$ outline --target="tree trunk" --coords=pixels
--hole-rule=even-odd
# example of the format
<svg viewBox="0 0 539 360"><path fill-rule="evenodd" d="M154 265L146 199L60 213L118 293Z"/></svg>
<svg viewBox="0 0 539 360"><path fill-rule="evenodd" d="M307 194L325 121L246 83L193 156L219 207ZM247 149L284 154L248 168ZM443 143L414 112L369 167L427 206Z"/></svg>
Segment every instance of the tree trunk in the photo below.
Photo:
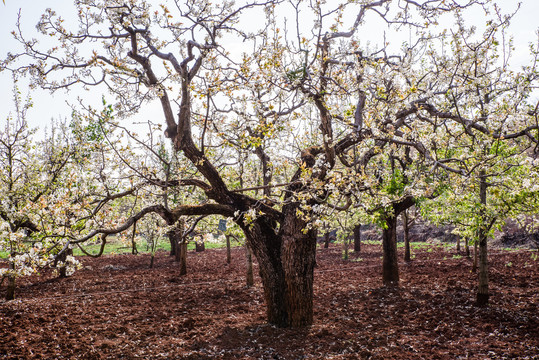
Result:
<svg viewBox="0 0 539 360"><path fill-rule="evenodd" d="M461 249L460 242L461 244L461 239L459 235L457 238L456 249L457 253L460 253Z"/></svg>
<svg viewBox="0 0 539 360"><path fill-rule="evenodd" d="M195 244L195 251L197 252L201 252L205 251L205 243L203 241L199 242L197 241Z"/></svg>
<svg viewBox="0 0 539 360"><path fill-rule="evenodd" d="M180 270L179 275L182 276L187 274L187 267L186 263L187 251L187 244L188 243L183 240L179 243L179 247L178 251L180 255L179 258L179 266Z"/></svg>
<svg viewBox="0 0 539 360"><path fill-rule="evenodd" d="M173 237L170 236L170 233L168 233L168 239L170 242L170 252L169 256L175 256L177 259L176 250L176 244Z"/></svg>
<svg viewBox="0 0 539 360"><path fill-rule="evenodd" d="M345 261L349 259L349 242L350 242L348 237L345 237L343 240L343 260L345 260Z"/></svg>
<svg viewBox="0 0 539 360"><path fill-rule="evenodd" d="M386 218L386 229L383 230L383 284L386 286L398 285L399 281L398 261L397 254L396 229L397 225L397 218L393 215Z"/></svg>
<svg viewBox="0 0 539 360"><path fill-rule="evenodd" d="M11 274L7 276L7 287L5 299L8 301L12 300L15 298L16 278L14 274ZM14 270L14 264L10 262L9 264L9 268L10 270Z"/></svg>
<svg viewBox="0 0 539 360"><path fill-rule="evenodd" d="M173 243L175 249L174 252L174 262L181 262L181 256L182 258L181 249L182 243L184 242L183 239L181 239L175 238L174 243L174 245Z"/></svg>
<svg viewBox="0 0 539 360"><path fill-rule="evenodd" d="M281 257L285 276L287 299L287 311L289 318L289 325L293 327L300 327L312 325L313 320L313 290L314 272L316 249L316 232L309 229L306 233L302 232L306 225L304 221L300 220L296 215L297 206L288 206L284 209L285 215L285 220L281 227L282 234L283 248Z"/></svg>
<svg viewBox="0 0 539 360"><path fill-rule="evenodd" d="M153 252L152 253L151 255L150 266L149 265L150 269L153 269L154 265L154 262L155 256Z"/></svg>
<svg viewBox="0 0 539 360"><path fill-rule="evenodd" d="M465 241L465 247L466 255L469 259L470 255L470 249L469 244L469 240L466 236Z"/></svg>
<svg viewBox="0 0 539 360"><path fill-rule="evenodd" d="M330 233L329 231L324 234L324 248L329 248L330 237Z"/></svg>
<svg viewBox="0 0 539 360"><path fill-rule="evenodd" d="M476 272L478 268L478 241L476 240L474 244L474 258L473 263L472 272Z"/></svg>
<svg viewBox="0 0 539 360"><path fill-rule="evenodd" d="M354 233L353 231L354 237L354 252L359 253L361 250L361 224L357 224L354 228Z"/></svg>
<svg viewBox="0 0 539 360"><path fill-rule="evenodd" d="M251 288L254 284L253 265L252 257L252 253L248 245L246 243L245 245L245 249L247 265L246 278L246 286Z"/></svg>
<svg viewBox="0 0 539 360"><path fill-rule="evenodd" d="M404 246L405 250L404 259L407 262L411 261L410 239L409 238L409 225L408 212L406 209L402 214L402 218L404 237Z"/></svg>
<svg viewBox="0 0 539 360"><path fill-rule="evenodd" d="M66 263L67 257L68 255L72 255L73 253L72 249L68 248L64 251L64 252L57 256L54 262L54 266L56 266L58 262L63 262L63 264L59 269L59 278L66 278L67 276L67 267L65 261Z"/></svg>
<svg viewBox="0 0 539 360"><path fill-rule="evenodd" d="M481 213L482 223L480 227L478 236L479 248L479 280L477 296L477 306L487 306L489 301L488 274L488 260L487 243L488 227L485 213L486 205L487 184L484 170L482 170L480 174L480 201L482 206Z"/></svg>
<svg viewBox="0 0 539 360"><path fill-rule="evenodd" d="M275 234L274 228L275 224L261 215L250 226L246 225L241 221L237 223L242 229L246 235L247 245L256 257L259 265L259 272L263 287L266 306L266 315L268 323L281 327L289 326L289 320L287 310L284 274L281 261L281 237Z"/></svg>
<svg viewBox="0 0 539 360"><path fill-rule="evenodd" d="M231 262L231 251L230 236L228 235L226 235L226 242L227 252L227 256L226 260L227 264L230 264Z"/></svg>
<svg viewBox="0 0 539 360"><path fill-rule="evenodd" d="M133 228L131 240L132 253L133 255L137 255L138 253L138 251L135 239L136 233L136 223L137 225L136 221L133 225Z"/></svg>
<svg viewBox="0 0 539 360"><path fill-rule="evenodd" d="M278 233L275 233L276 223L264 216L257 218L252 224L246 225L242 222L238 222L246 235L248 245L257 258L267 307L267 316L268 322L280 327L302 327L311 325L313 320L313 284L316 247L316 232L311 230L303 233L305 223L296 216L297 205L289 204L283 209L284 218Z"/></svg>
<svg viewBox="0 0 539 360"><path fill-rule="evenodd" d="M484 306L488 305L489 299L489 289L488 282L489 284L488 273L488 262L487 241L487 237L484 233L480 235L479 244L479 273L478 278L479 282L477 296L477 306Z"/></svg>
<svg viewBox="0 0 539 360"><path fill-rule="evenodd" d="M177 242L173 233L174 233L174 230L169 230L171 231L167 232L167 235L169 239L171 249L170 252L169 256L175 256L177 260Z"/></svg>

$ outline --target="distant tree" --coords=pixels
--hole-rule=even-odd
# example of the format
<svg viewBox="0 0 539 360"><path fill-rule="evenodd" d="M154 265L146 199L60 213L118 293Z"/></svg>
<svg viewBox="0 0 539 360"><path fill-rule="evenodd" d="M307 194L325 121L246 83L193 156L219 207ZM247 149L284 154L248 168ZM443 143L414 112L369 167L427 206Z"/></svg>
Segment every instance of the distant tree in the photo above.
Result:
<svg viewBox="0 0 539 360"><path fill-rule="evenodd" d="M456 225L458 235L472 240L479 249L479 276L477 296L477 305L488 304L488 263L487 240L508 218L517 218L527 214L536 214L539 209L537 205L539 190L536 154L539 148L538 117L539 102L530 96L538 80L538 49L532 47L532 62L518 73L509 67L510 53L503 49L510 49L511 44L498 40L497 32L503 35L510 18L498 14L498 20L489 22L483 37L472 41L470 37L474 29L467 29L461 20L451 36L451 43L446 45L452 48L454 57L440 57L439 62L453 63L452 87L438 105L445 108L436 111L434 107L426 110L437 113L441 119L457 119L458 127L446 127L445 134L452 139L448 147L438 149L438 154L443 153L450 161L453 171L448 172L447 191L429 206L422 208L424 215L433 219L446 221Z"/></svg>
<svg viewBox="0 0 539 360"><path fill-rule="evenodd" d="M77 196L76 177L70 164L73 148L60 133L60 129L54 127L50 137L42 141L35 140L34 136L35 130L29 129L26 119L27 113L32 105L30 99L23 101L18 88L14 87L15 114L8 115L0 134L0 250L7 253L8 269L0 269L2 280L7 277L8 283L6 300L14 299L17 277L32 274L40 268L54 264L65 275L70 275L79 263L71 256L65 256L59 262L56 256L66 243L65 235L70 233L77 224L69 206Z"/></svg>

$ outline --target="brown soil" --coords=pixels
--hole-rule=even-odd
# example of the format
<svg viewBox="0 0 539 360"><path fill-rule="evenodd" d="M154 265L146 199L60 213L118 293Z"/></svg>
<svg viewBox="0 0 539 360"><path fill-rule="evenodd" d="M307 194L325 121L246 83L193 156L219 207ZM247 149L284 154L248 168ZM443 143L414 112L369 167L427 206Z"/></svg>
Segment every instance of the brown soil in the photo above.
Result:
<svg viewBox="0 0 539 360"><path fill-rule="evenodd" d="M82 258L84 269L67 279L54 279L50 273L20 280L16 301L0 302L0 358L5 359L133 359L419 359L539 359L539 260L536 252L516 251L493 251L490 257L491 305L485 309L473 306L477 275L471 272L471 261L465 257L453 258L454 251L441 248L416 253L416 258L409 264L401 264L401 286L395 289L381 287L381 254L379 246L364 246L361 253L352 256L351 261L342 261L340 248L333 245L328 249L319 249L315 279L315 324L307 329L281 329L265 324L265 308L259 278L253 288L244 287L245 257L242 249L234 249L232 265L226 265L226 250L208 250L202 253L190 252L188 256L189 274L179 278L177 264L163 252L158 254L155 268L149 269L149 257L128 255L106 256L98 259ZM5 284L0 292L4 296Z"/></svg>

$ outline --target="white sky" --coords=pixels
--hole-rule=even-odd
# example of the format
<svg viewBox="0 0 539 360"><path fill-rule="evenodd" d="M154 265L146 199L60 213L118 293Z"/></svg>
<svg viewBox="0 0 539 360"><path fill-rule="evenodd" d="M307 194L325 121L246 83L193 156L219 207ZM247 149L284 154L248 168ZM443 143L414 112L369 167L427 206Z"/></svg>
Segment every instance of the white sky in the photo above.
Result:
<svg viewBox="0 0 539 360"><path fill-rule="evenodd" d="M23 28L26 37L30 38L36 36L35 25L46 8L50 7L56 10L58 14L68 21L75 18L73 0L5 0L5 5L0 3L0 54L0 58L4 58L9 51L20 50L19 44L12 39L11 31L15 29L18 11L21 9ZM90 93L73 91L67 94L62 91L53 94L40 90L36 90L31 93L34 105L33 109L28 113L28 120L31 127L40 127L39 132L43 132L45 127L49 125L52 119L70 118L70 109L65 101L75 104L78 96L82 96L96 105L100 102L101 94L94 91ZM528 57L528 43L537 41L536 31L539 27L537 17L539 13L539 0L523 0L521 9L517 14L512 22L511 31L514 36L514 43L516 47L514 62L520 65L524 64ZM0 98L0 118L3 123L8 115L13 109L11 76L5 72L0 74L0 87L2 94ZM505 12L513 11L519 2L515 0L498 0L497 2ZM24 95L28 90L23 87L25 83L20 83L20 89ZM482 23L485 17L480 15L477 20ZM152 111L161 111L156 108Z"/></svg>

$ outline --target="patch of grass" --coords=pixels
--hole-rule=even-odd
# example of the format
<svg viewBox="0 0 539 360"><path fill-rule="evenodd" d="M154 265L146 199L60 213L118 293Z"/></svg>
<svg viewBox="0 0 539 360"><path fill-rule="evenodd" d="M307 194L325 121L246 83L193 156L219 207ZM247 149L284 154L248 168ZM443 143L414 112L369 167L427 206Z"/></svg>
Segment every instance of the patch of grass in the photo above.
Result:
<svg viewBox="0 0 539 360"><path fill-rule="evenodd" d="M460 255L453 255L452 258L455 259L460 259L464 256Z"/></svg>
<svg viewBox="0 0 539 360"><path fill-rule="evenodd" d="M103 255L125 254L129 254L133 251L130 243L125 243L113 240L106 243ZM157 243L156 251L163 251L170 252L170 243L168 238L160 238ZM84 249L91 254L96 254L100 251L101 243L85 244ZM205 249L214 249L227 247L225 242L205 242ZM143 254L150 253L151 251L150 247L144 242L138 242L137 247L138 253ZM85 255L78 247L74 247L74 256L83 256ZM189 242L187 247L188 251L195 250L195 242ZM230 247L235 247L239 246L239 243L233 241Z"/></svg>
<svg viewBox="0 0 539 360"><path fill-rule="evenodd" d="M429 243L421 242L411 242L410 245L411 249L416 250L430 249L435 246L438 246Z"/></svg>
<svg viewBox="0 0 539 360"><path fill-rule="evenodd" d="M382 241L380 240L365 240L361 242L363 243L361 244L372 245L381 245Z"/></svg>

